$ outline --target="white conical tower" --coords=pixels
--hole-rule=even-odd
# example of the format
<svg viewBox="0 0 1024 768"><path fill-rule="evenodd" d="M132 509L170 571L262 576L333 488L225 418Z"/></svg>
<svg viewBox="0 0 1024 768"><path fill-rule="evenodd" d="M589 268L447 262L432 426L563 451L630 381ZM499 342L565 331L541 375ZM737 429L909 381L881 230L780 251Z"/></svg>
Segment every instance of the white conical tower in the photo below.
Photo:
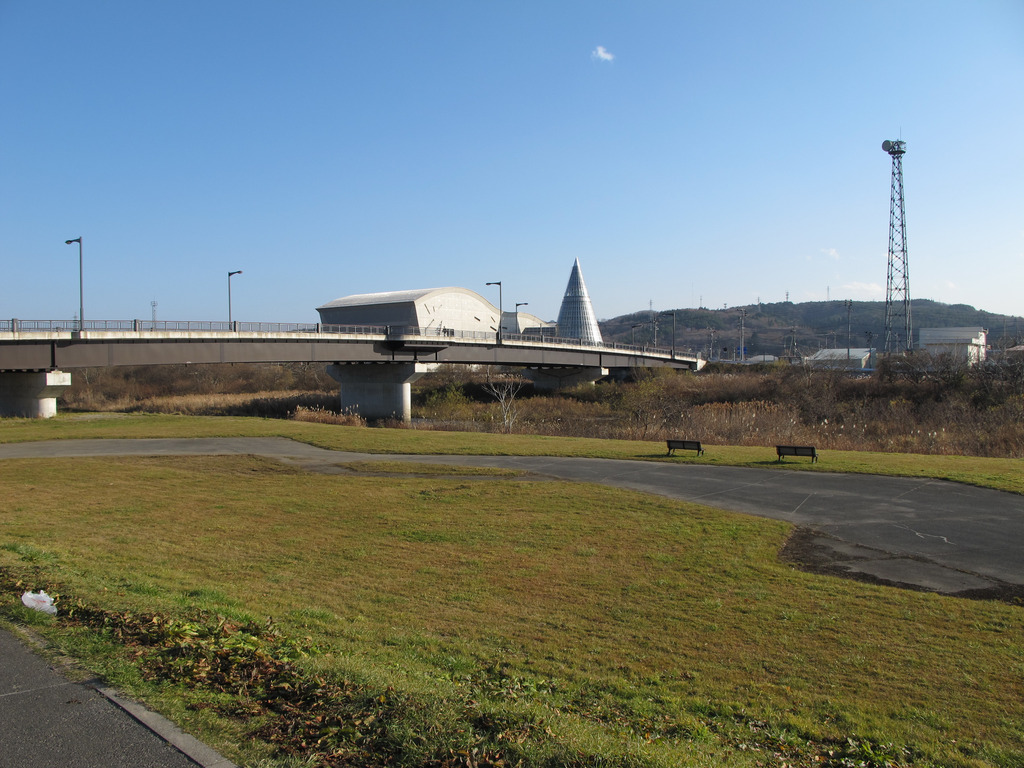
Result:
<svg viewBox="0 0 1024 768"><path fill-rule="evenodd" d="M603 340L582 275L578 258L574 264L560 310L557 323L559 336L565 338L579 338L585 344L602 344Z"/></svg>

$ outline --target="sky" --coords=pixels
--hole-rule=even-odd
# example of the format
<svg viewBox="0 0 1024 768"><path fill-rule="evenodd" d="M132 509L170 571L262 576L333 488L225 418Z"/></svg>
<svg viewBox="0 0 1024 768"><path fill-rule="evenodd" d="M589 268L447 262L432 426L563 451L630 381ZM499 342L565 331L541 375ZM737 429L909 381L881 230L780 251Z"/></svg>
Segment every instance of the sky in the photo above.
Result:
<svg viewBox="0 0 1024 768"><path fill-rule="evenodd" d="M575 258L579 260L595 311L601 319L643 310L739 306L763 301L885 300L892 162L881 141L902 139L910 296L1024 316L1024 3L1019 0L823 0L816 2L605 0L352 0L0 1L0 318L71 319L78 314L82 280L86 320L227 320L229 271L232 316L241 321L316 322L316 306L350 294L450 286L473 289L506 308L518 303L545 320L555 320ZM64 241L82 236L83 269L76 245Z"/></svg>

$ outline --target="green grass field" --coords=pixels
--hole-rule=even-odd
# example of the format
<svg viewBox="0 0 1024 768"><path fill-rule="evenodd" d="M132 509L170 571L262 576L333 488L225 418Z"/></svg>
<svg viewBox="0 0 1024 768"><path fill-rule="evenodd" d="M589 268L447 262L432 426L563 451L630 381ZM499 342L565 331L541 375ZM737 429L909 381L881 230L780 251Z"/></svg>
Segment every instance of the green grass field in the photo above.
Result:
<svg viewBox="0 0 1024 768"><path fill-rule="evenodd" d="M1024 766L1024 611L1014 606L876 587L799 572L777 559L789 525L613 489L426 465L407 476L387 458L354 466L350 475L316 475L251 456L0 461L0 604L7 621L27 623L63 649L244 765L735 766ZM379 453L519 453L657 458L661 444L362 429L240 419L131 418L0 423L0 441L65 438L282 434L327 447ZM934 464L911 457L826 453L822 469L866 470L887 458L911 474L982 472L985 484L1009 482L1013 464ZM20 607L20 591L39 588L59 594L63 614L53 619ZM707 460L774 464L773 450L709 449ZM225 659L249 676L240 684L221 672Z"/></svg>

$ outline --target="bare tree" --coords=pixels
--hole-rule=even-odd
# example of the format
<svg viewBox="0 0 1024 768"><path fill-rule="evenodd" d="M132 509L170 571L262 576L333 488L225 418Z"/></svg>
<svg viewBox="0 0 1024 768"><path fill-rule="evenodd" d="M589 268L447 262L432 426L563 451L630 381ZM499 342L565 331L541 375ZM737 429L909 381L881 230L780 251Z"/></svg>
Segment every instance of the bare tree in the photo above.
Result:
<svg viewBox="0 0 1024 768"><path fill-rule="evenodd" d="M502 415L503 430L507 433L511 433L518 416L518 408L516 402L516 398L525 384L523 377L518 373L500 372L489 365L486 369L486 382L483 389L493 396L499 404Z"/></svg>

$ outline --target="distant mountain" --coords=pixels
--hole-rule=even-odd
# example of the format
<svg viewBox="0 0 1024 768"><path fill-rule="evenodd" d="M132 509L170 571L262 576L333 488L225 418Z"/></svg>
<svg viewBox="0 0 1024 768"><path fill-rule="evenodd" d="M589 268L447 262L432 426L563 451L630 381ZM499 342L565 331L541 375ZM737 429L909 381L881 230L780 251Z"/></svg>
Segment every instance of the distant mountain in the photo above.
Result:
<svg viewBox="0 0 1024 768"><path fill-rule="evenodd" d="M675 309L675 339L677 349L708 354L713 345L716 358L723 354L730 356L740 343L740 310L747 311L743 323L747 357L762 354L781 356L794 353L805 355L823 348L845 348L848 344L853 347L884 346L885 302L852 302L848 316L845 301L799 303L785 302L757 304L723 309ZM1010 346L1024 342L1024 317L991 313L963 304L951 305L924 299L912 300L911 313L915 339L919 328L946 327L982 327L989 331L988 340L993 347ZM656 313L641 311L599 322L604 341L672 347L673 309ZM651 321L656 315L657 327Z"/></svg>

